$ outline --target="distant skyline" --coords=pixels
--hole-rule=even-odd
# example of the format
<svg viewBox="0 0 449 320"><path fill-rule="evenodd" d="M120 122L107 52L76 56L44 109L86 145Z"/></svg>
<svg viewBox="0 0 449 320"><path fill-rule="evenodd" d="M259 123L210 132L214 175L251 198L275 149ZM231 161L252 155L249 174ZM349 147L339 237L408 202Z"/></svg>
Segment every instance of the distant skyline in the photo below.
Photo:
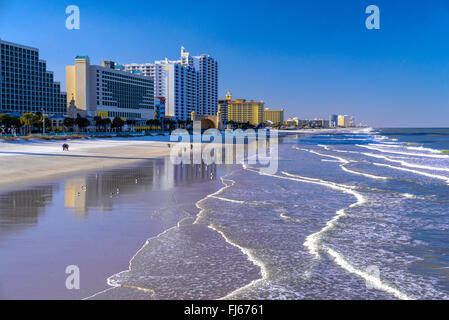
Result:
<svg viewBox="0 0 449 320"><path fill-rule="evenodd" d="M65 87L65 66L72 64L76 55L89 55L92 63L98 64L103 60L112 60L121 63L144 63L167 58L178 59L181 45L194 55L207 53L217 59L219 64L219 98L224 98L229 89L234 98L263 100L270 109L284 108L287 116L303 118L329 118L330 114L352 114L358 122L377 127L449 127L449 0L416 1L388 0L362 1L353 0L339 1L228 1L224 2L194 1L187 3L180 1L95 1L0 1L0 39L38 48L49 69L55 73L55 79ZM367 30L365 26L365 8L372 3L380 8L380 30ZM81 8L81 30L67 30L65 8L72 4Z"/></svg>

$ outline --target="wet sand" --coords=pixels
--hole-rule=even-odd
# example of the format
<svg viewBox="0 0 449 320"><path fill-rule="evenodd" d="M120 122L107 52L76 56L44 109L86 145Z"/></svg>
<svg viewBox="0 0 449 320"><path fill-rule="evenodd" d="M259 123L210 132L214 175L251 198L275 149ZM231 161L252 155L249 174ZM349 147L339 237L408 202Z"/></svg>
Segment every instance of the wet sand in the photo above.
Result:
<svg viewBox="0 0 449 320"><path fill-rule="evenodd" d="M71 173L64 171L67 177L20 187L0 193L0 299L82 299L107 288L106 279L112 275L127 269L130 260L148 239L156 236L175 225L181 220L199 214L195 202L222 187L219 170L214 166L173 166L167 158L163 158L86 172ZM68 265L77 265L80 269L80 290L66 290L65 283L67 276L65 270ZM84 153L94 154L92 150Z"/></svg>

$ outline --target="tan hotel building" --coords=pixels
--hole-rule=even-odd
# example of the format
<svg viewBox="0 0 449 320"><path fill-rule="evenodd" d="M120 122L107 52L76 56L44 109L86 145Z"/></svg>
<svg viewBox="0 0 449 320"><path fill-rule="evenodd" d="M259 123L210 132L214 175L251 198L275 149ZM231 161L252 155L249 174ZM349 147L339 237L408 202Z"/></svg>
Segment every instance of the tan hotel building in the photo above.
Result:
<svg viewBox="0 0 449 320"><path fill-rule="evenodd" d="M263 113L263 122L270 121L276 124L283 124L284 120L284 111L283 109L279 110L271 110L268 108L266 108Z"/></svg>
<svg viewBox="0 0 449 320"><path fill-rule="evenodd" d="M228 110L228 121L233 121L239 123L246 123L248 122L253 125L257 125L263 122L264 101L257 102L253 100L247 101L243 99L232 100L232 96L230 94L226 97L229 99Z"/></svg>

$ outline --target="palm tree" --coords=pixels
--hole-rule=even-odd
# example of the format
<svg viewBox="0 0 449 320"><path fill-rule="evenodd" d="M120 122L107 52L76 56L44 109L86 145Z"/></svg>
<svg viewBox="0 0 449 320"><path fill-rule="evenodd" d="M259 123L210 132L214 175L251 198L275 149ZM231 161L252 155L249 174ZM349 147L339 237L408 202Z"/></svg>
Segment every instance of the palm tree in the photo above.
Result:
<svg viewBox="0 0 449 320"><path fill-rule="evenodd" d="M45 123L45 129L47 129L51 128L52 124L50 120L47 116L41 115L39 118L39 119L36 124L37 124L38 127L42 128Z"/></svg>
<svg viewBox="0 0 449 320"><path fill-rule="evenodd" d="M112 127L117 128L121 131L121 130L125 123L124 120L118 117L115 117L112 122Z"/></svg>
<svg viewBox="0 0 449 320"><path fill-rule="evenodd" d="M167 124L168 125L169 125L169 121L171 120L168 119L163 119L162 122L162 128L161 128L164 132Z"/></svg>
<svg viewBox="0 0 449 320"><path fill-rule="evenodd" d="M24 113L21 118L21 123L27 127L27 132L31 132L31 127L37 123L39 119L39 118L36 114L30 113Z"/></svg>
<svg viewBox="0 0 449 320"><path fill-rule="evenodd" d="M101 119L100 124L103 128L104 131L106 131L107 127L108 126L112 124L112 122L110 118L103 118L105 119Z"/></svg>
<svg viewBox="0 0 449 320"><path fill-rule="evenodd" d="M12 118L14 117L12 117L7 114L0 114L0 125L7 127L11 127L13 119Z"/></svg>
<svg viewBox="0 0 449 320"><path fill-rule="evenodd" d="M175 128L175 127L177 123L178 122L174 120L170 120L170 130L176 129Z"/></svg>
<svg viewBox="0 0 449 320"><path fill-rule="evenodd" d="M69 132L71 127L72 129L75 123L75 119L68 117L63 120L63 124L67 129Z"/></svg>
<svg viewBox="0 0 449 320"><path fill-rule="evenodd" d="M84 128L90 125L90 121L87 118L81 117L79 114L75 120L75 123L78 127L80 129Z"/></svg>
<svg viewBox="0 0 449 320"><path fill-rule="evenodd" d="M160 127L161 125L161 121L157 119L154 119L154 123L156 127Z"/></svg>
<svg viewBox="0 0 449 320"><path fill-rule="evenodd" d="M101 122L102 118L99 116L95 116L93 119L95 123L96 131L99 129L97 128L101 126Z"/></svg>
<svg viewBox="0 0 449 320"><path fill-rule="evenodd" d="M146 123L149 127L150 125L150 129L153 129L154 121L153 119L150 119L146 121Z"/></svg>
<svg viewBox="0 0 449 320"><path fill-rule="evenodd" d="M12 116L5 114L0 114L0 125L4 126L7 130L8 128L10 132L15 128L19 128L23 125L20 118Z"/></svg>

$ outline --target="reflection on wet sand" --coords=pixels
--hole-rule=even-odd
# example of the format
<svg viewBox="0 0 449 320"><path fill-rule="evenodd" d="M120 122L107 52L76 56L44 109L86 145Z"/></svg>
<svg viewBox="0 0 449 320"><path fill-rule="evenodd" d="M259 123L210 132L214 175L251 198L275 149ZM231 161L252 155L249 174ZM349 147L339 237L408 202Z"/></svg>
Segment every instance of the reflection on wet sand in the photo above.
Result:
<svg viewBox="0 0 449 320"><path fill-rule="evenodd" d="M172 165L168 159L165 159L147 162L138 167L132 168L109 170L106 172L91 174L81 178L75 178L66 180L65 187L65 206L73 208L75 214L86 214L89 207L95 207L100 208L104 211L110 211L117 196L121 195L145 193L155 190L166 190L174 186L200 180L214 180L216 176L216 165Z"/></svg>
<svg viewBox="0 0 449 320"><path fill-rule="evenodd" d="M153 190L167 190L175 186L203 180L216 180L216 165L172 165L169 158L146 161L138 166L114 169L84 175L79 177L69 178L64 181L65 188L64 203L66 208L72 208L75 215L83 215L87 214L90 206L106 211L112 210L114 201L119 195L126 195L147 193ZM54 191L58 188L58 184L49 184L18 191L7 192L0 194L0 229L4 229L22 225L32 225L37 223L39 216L44 210L45 206L52 203Z"/></svg>
<svg viewBox="0 0 449 320"><path fill-rule="evenodd" d="M0 280L0 298L34 298L81 299L105 288L107 277L122 270L127 266L131 257L147 238L154 237L177 224L180 220L197 213L196 201L204 197L212 190L221 186L219 177L222 173L221 169L213 165L172 165L170 158L146 161L126 167L94 171L63 179L17 190L0 193ZM79 266L83 273L82 287L78 292L65 290L66 267L73 264Z"/></svg>
<svg viewBox="0 0 449 320"><path fill-rule="evenodd" d="M46 205L52 202L54 188L58 188L54 185L45 185L24 190L7 192L0 194L0 235L4 235L8 230L12 231L24 227L33 226L37 224L40 215L44 213L44 209Z"/></svg>

